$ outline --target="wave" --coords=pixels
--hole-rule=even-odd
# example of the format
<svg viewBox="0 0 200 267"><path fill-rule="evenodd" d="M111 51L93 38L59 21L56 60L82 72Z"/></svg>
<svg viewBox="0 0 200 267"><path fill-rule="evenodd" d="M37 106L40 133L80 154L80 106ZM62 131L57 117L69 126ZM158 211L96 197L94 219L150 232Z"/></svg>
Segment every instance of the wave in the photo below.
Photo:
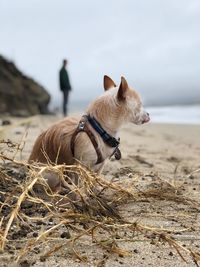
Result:
<svg viewBox="0 0 200 267"><path fill-rule="evenodd" d="M151 107L147 107L146 109L150 114L151 120L152 122L161 123L170 123L189 124L200 124L200 105L189 105L185 106L183 105L181 106L177 105L175 106L171 106Z"/></svg>

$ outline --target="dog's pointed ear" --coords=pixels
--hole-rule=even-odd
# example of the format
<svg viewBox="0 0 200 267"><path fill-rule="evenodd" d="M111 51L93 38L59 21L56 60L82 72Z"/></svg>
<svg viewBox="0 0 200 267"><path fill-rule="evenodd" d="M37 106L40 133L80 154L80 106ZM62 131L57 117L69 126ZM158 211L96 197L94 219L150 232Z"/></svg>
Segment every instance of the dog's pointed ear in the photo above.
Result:
<svg viewBox="0 0 200 267"><path fill-rule="evenodd" d="M106 75L104 75L104 87L105 91L106 91L113 87L116 87L116 85L112 79Z"/></svg>
<svg viewBox="0 0 200 267"><path fill-rule="evenodd" d="M121 101L125 101L126 99L126 95L128 88L128 84L125 78L123 77L121 77L121 81L117 95L118 100Z"/></svg>

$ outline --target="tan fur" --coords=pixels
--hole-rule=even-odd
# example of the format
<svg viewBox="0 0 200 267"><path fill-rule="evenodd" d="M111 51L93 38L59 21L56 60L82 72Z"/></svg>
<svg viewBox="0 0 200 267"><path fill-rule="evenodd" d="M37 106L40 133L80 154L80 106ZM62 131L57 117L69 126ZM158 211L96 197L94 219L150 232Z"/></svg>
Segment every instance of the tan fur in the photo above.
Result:
<svg viewBox="0 0 200 267"><path fill-rule="evenodd" d="M104 78L104 87L106 91L103 95L96 99L89 107L87 113L94 117L109 134L115 137L117 137L120 127L127 122L132 122L136 124L140 124L148 121L149 119L148 115L142 108L140 99L138 94L129 88L126 80L122 77L119 88L115 87L115 83L106 75ZM71 117L68 117L55 124L41 134L36 141L29 159L29 162L34 161L45 163L49 161L58 164L65 164L69 165L75 163L75 159L73 158L70 146L71 137L77 126L80 119L80 117L75 118ZM75 157L76 159L92 169L96 172L100 172L105 162L105 161L97 165L95 164L97 160L97 154L89 138L86 133L82 132L77 135L75 142ZM89 125L90 129L96 138L103 157L106 160L112 153L114 149L105 144L104 142L97 132Z"/></svg>
<svg viewBox="0 0 200 267"><path fill-rule="evenodd" d="M108 90L113 87L116 87L116 85L114 81L109 77L106 75L104 75L104 89L105 91Z"/></svg>

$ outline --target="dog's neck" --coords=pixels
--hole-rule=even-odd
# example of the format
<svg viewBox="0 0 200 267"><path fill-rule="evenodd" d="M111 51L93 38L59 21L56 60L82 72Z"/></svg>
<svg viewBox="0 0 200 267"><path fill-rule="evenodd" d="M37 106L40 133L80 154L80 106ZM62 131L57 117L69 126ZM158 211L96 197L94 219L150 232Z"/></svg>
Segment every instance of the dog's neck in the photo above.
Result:
<svg viewBox="0 0 200 267"><path fill-rule="evenodd" d="M105 120L97 116L92 114L88 114L88 115L96 120L106 132L112 136L116 137L117 133L119 129L114 125L107 120Z"/></svg>
<svg viewBox="0 0 200 267"><path fill-rule="evenodd" d="M89 115L95 119L107 133L114 137L117 137L119 129L120 129L123 123L116 116L112 116L114 115L109 113L107 114L98 114L98 112L92 112L88 111L88 115Z"/></svg>
<svg viewBox="0 0 200 267"><path fill-rule="evenodd" d="M107 95L99 98L90 105L87 111L87 114L95 118L106 132L114 137L117 137L117 134L122 125L125 123L126 118L123 107L118 105L114 96L112 95Z"/></svg>

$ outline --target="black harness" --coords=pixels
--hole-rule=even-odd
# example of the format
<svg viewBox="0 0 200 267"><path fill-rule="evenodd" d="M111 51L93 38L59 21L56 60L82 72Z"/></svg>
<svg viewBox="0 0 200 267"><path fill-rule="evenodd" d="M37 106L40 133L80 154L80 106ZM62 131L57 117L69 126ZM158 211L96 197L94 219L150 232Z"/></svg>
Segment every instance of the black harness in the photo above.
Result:
<svg viewBox="0 0 200 267"><path fill-rule="evenodd" d="M71 141L71 148L72 154L74 157L74 153L75 139L78 133L83 131L87 134L91 141L96 151L97 155L97 160L96 164L102 163L105 159L104 159L100 150L98 146L98 144L94 135L90 130L87 125L90 124L93 128L101 137L105 143L109 146L113 148L115 148L113 152L110 157L110 158L114 155L117 160L121 159L121 153L119 149L120 139L118 139L118 140L106 132L97 120L89 115L83 115L81 119L77 128L72 136Z"/></svg>
<svg viewBox="0 0 200 267"><path fill-rule="evenodd" d="M118 147L120 143L119 138L118 140L112 136L107 133L102 127L98 121L94 118L90 117L90 115L87 115L87 118L90 124L96 131L101 137L106 144L111 147Z"/></svg>

